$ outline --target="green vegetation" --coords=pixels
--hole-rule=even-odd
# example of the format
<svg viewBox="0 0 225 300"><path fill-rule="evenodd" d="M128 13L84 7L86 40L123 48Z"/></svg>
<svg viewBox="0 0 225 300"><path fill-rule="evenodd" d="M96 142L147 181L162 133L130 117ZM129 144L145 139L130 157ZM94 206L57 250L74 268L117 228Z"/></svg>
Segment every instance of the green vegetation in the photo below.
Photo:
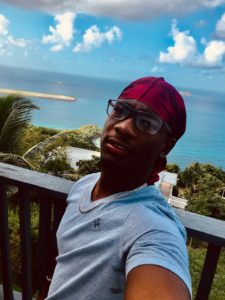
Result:
<svg viewBox="0 0 225 300"><path fill-rule="evenodd" d="M42 142L59 133L61 131L60 130L43 127L39 127L29 124L24 131L24 135L21 138L21 142L22 152L23 154L31 148L36 145Z"/></svg>
<svg viewBox="0 0 225 300"><path fill-rule="evenodd" d="M21 290L22 282L21 258L21 249L19 219L19 213L16 207L9 209L9 221L10 243L10 247L11 251L10 256L12 260L13 282L17 290ZM32 203L31 210L31 237L32 249L32 253L36 253L37 249L38 227L39 209L37 203ZM32 272L33 282L37 284L37 277L36 279L37 270L35 269L37 265L36 262L37 257L33 254L32 261L32 267L33 265ZM33 292L37 288L36 284L33 285Z"/></svg>
<svg viewBox="0 0 225 300"><path fill-rule="evenodd" d="M96 156L93 155L91 160L81 160L77 163L78 169L79 174L82 176L92 173L99 172L100 170L100 158Z"/></svg>
<svg viewBox="0 0 225 300"><path fill-rule="evenodd" d="M64 131L60 130L34 126L29 124L30 118L30 110L36 108L29 100L23 99L19 96L6 96L0 102L0 114L5 116L0 124L0 161L35 170L75 180L79 179L81 175L72 169L67 161L66 153L65 150L67 146L77 147L97 151L99 150L92 141L94 139L100 136L101 131L96 125L86 125L77 130L68 130ZM20 125L15 132L15 136L10 134L18 124ZM14 125L11 119L12 114L16 120ZM18 111L16 115L14 111L16 106ZM8 143L4 143L7 140L7 132L9 139ZM13 153L9 153L9 149L13 151ZM17 119L20 117L20 124Z"/></svg>
<svg viewBox="0 0 225 300"><path fill-rule="evenodd" d="M63 147L58 146L57 148L49 152L47 152L47 156L45 156L43 160L39 159L40 167L40 171L43 172L48 173L52 175L64 177L66 177L62 175L67 174L76 173L67 161L66 153Z"/></svg>
<svg viewBox="0 0 225 300"><path fill-rule="evenodd" d="M166 171L173 173L179 173L180 171L180 169L178 165L174 164L167 164L166 169Z"/></svg>
<svg viewBox="0 0 225 300"><path fill-rule="evenodd" d="M24 134L24 132L31 119L31 113L33 109L38 109L38 107L32 104L31 100L25 98L18 95L10 95L2 97L1 96L0 103L0 151L6 153L21 154L21 138Z"/></svg>
<svg viewBox="0 0 225 300"><path fill-rule="evenodd" d="M225 172L221 169L209 164L194 163L189 166L183 171L178 171L178 184L176 188L179 197L184 198L188 200L188 204L186 210L211 217L220 219L225 220L225 199L222 198L222 193L225 187ZM169 164L167 170L171 169L178 170L173 164L172 168Z"/></svg>
<svg viewBox="0 0 225 300"><path fill-rule="evenodd" d="M25 98L19 95L9 95L0 98L0 155L0 161L16 164L20 166L30 168L34 168L33 164L28 160L21 157L22 150L22 146L21 139L24 135L26 129L31 119L31 111L39 108L33 104L32 104L31 100Z"/></svg>
<svg viewBox="0 0 225 300"><path fill-rule="evenodd" d="M99 128L95 125L85 125L81 127L80 126L79 130L87 139L92 140L96 138L99 138L101 134L101 129Z"/></svg>
<svg viewBox="0 0 225 300"><path fill-rule="evenodd" d="M73 172L66 159L65 151L62 155L63 150L61 147L71 146L94 150L99 150L93 143L93 139L99 137L101 130L93 125L84 126L78 130L70 130L65 131L34 126L30 125L31 113L33 109L38 109L38 107L33 104L31 100L25 98L19 95L9 95L0 98L0 161L13 164L19 166L53 174L59 176L63 176L64 172L63 167L67 173Z"/></svg>
<svg viewBox="0 0 225 300"><path fill-rule="evenodd" d="M100 135L100 129L96 126L90 125L90 129L91 130L89 134L86 133L89 127L89 125L84 126L77 130L65 130L65 131L54 129L29 125L24 132L24 136L21 140L21 144L23 145L23 153L25 153L25 156L32 156L33 153L40 152L47 152L52 150L60 146L64 147L69 146L78 147L93 150L99 150L94 144L92 140L94 139L98 131Z"/></svg>
<svg viewBox="0 0 225 300"><path fill-rule="evenodd" d="M173 189L175 195L188 200L187 210L200 214L220 219L225 220L225 199L222 198L222 192L225 187L225 172L221 169L209 164L194 163L189 166L183 171L175 164L167 166L167 171L178 173L178 185ZM206 251L206 246L200 240L193 240L192 243L193 246L188 248L190 263L190 271L192 280L193 294L193 300L195 297L196 291L204 262ZM209 300L221 300L225 299L225 250L223 249L221 253L209 298Z"/></svg>
<svg viewBox="0 0 225 300"><path fill-rule="evenodd" d="M99 150L92 141L97 136L99 136L101 131L98 127L92 125L88 126L84 126L80 129L67 131L54 131L54 130L41 127L30 126L26 129L26 135L23 141L26 146L25 151L23 157L30 160L37 166L40 172L48 173L57 176L59 176L73 180L77 180L81 177L81 173L71 168L67 160L66 149L67 146L82 148L97 151ZM90 127L90 132L87 131Z"/></svg>

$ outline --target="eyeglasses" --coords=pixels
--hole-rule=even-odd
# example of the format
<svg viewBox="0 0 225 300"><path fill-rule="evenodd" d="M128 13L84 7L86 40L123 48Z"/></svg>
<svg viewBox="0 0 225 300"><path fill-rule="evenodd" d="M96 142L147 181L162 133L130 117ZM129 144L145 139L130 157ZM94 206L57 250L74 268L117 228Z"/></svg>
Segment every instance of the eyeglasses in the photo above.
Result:
<svg viewBox="0 0 225 300"><path fill-rule="evenodd" d="M108 116L111 118L119 121L124 120L129 117L133 117L135 121L135 126L140 130L150 135L154 135L159 132L163 125L167 128L167 130L171 133L172 131L168 125L157 116L154 113L141 111L139 110L133 109L128 103L120 101L110 99L108 102L107 111Z"/></svg>

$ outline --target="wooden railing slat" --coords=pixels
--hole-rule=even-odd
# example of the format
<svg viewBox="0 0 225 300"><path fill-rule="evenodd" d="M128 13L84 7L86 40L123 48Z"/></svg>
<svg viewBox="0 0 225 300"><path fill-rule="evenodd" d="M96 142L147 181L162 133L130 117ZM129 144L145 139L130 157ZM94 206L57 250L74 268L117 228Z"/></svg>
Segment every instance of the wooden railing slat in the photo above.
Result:
<svg viewBox="0 0 225 300"><path fill-rule="evenodd" d="M2 275L3 287L4 299L11 300L13 300L12 281L12 273L10 255L9 235L8 218L8 209L6 193L6 186L0 182L0 249L1 255Z"/></svg>
<svg viewBox="0 0 225 300"><path fill-rule="evenodd" d="M56 263L56 257L58 254L56 238L56 232L58 228L60 221L65 210L66 205L66 201L60 201L53 201L53 220L49 239L48 240L50 243L48 253L49 254L48 261L46 264L47 268L46 269L41 271L41 277L39 287L38 300L40 299L41 300L46 298L48 291L50 283L54 270ZM43 253L47 247L47 245L45 244L40 243L40 249ZM45 254L41 256L41 253L38 254L40 255L39 259L43 261L43 257L45 257ZM44 221L42 225L44 229ZM43 216L44 218L44 213Z"/></svg>
<svg viewBox="0 0 225 300"><path fill-rule="evenodd" d="M212 285L217 265L221 250L221 247L217 245L211 244L208 245L208 246L206 255L203 268L202 271L200 280L197 291L195 300L204 300L208 299Z"/></svg>
<svg viewBox="0 0 225 300"><path fill-rule="evenodd" d="M54 204L53 221L53 232L55 235L56 237L56 232L58 228L59 224L64 213L66 208L66 198L64 201L56 202Z"/></svg>
<svg viewBox="0 0 225 300"><path fill-rule="evenodd" d="M38 250L38 285L40 290L46 280L46 278L48 271L48 266L50 258L51 238L51 217L52 203L51 199L46 200L46 195L41 194L40 197L41 201L40 202L39 223L39 229Z"/></svg>
<svg viewBox="0 0 225 300"><path fill-rule="evenodd" d="M19 209L20 225L21 247L22 269L22 299L25 300L31 300L32 298L32 269L31 246L31 232L30 199L30 195L29 191L23 188L19 188Z"/></svg>

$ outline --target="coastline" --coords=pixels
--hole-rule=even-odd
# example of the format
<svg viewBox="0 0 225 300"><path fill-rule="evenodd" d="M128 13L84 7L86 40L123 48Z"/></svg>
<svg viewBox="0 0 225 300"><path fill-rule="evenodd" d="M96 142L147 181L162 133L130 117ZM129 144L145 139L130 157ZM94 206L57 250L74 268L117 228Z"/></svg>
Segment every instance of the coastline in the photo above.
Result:
<svg viewBox="0 0 225 300"><path fill-rule="evenodd" d="M74 101L77 99L74 97L68 96L56 94L43 93L35 92L20 90L6 89L0 88L0 93L3 94L18 94L27 97L31 97L40 98L49 99L65 101Z"/></svg>
<svg viewBox="0 0 225 300"><path fill-rule="evenodd" d="M188 91L181 90L177 92L179 92L182 96L192 96L192 95L191 91L186 90Z"/></svg>

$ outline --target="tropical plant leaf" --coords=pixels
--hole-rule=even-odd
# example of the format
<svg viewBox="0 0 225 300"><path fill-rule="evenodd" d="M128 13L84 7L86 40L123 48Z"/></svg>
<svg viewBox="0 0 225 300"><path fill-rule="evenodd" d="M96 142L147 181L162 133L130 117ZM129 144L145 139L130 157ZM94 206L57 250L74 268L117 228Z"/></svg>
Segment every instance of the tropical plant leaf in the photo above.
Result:
<svg viewBox="0 0 225 300"><path fill-rule="evenodd" d="M39 170L39 168L38 164L34 163L33 161L31 162L30 160L26 159L23 157L19 155L10 153L4 153L0 152L0 161L4 163L12 164L20 167L27 168L33 170Z"/></svg>
<svg viewBox="0 0 225 300"><path fill-rule="evenodd" d="M31 119L31 113L33 109L38 109L38 107L32 103L32 101L19 95L12 94L4 97L0 97L0 117L1 115L0 122L0 151L7 153L19 153L20 145L20 139L24 132L24 130L29 123Z"/></svg>

